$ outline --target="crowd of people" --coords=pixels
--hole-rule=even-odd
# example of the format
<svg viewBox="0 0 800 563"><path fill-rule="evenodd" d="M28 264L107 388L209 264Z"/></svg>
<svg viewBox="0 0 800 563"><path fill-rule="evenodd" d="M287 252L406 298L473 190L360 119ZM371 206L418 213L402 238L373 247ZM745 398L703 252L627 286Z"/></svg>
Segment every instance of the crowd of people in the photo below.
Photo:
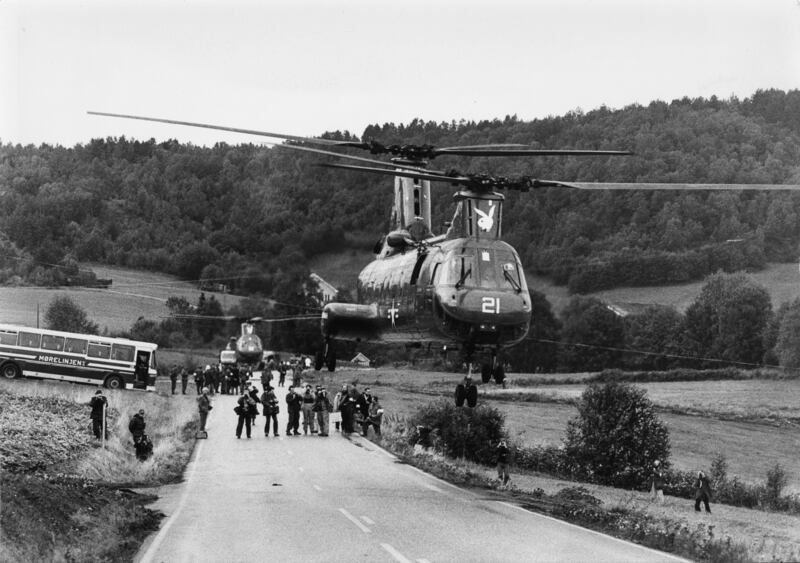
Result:
<svg viewBox="0 0 800 563"><path fill-rule="evenodd" d="M169 371L172 395L178 394L178 381L181 381L181 394L186 395L190 377L194 380L196 394L201 395L203 388L208 388L208 392L212 395L217 393L239 395L253 376L252 368L241 367L235 364L225 364L219 363L200 366L192 370L174 364ZM276 379L278 386L283 386L287 376L292 377L298 368L288 362L277 362L272 358L267 364L262 372L261 380L263 386Z"/></svg>
<svg viewBox="0 0 800 563"><path fill-rule="evenodd" d="M369 388L360 393L355 385L344 384L332 399L324 386L307 384L298 386L292 384L288 387L285 399L287 414L285 432L286 436L299 436L301 424L304 435L317 435L325 438L330 435L331 420L334 425L334 431L349 435L356 432L356 425L360 426L360 433L367 436L370 426L376 435L380 436L380 432L383 410L378 397L372 394ZM278 414L280 413L280 403L271 384L267 382L260 394L256 384L247 382L243 388L234 410L237 416L236 437L240 439L243 433L250 439L257 416L261 413L265 418L264 435L268 437L272 428L272 436L279 436Z"/></svg>

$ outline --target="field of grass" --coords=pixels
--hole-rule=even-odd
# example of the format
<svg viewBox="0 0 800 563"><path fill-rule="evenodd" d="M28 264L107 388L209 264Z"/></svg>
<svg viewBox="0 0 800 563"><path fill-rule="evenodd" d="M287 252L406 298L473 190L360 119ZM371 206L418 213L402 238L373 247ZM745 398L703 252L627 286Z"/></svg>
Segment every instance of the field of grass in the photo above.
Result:
<svg viewBox="0 0 800 563"><path fill-rule="evenodd" d="M98 324L102 332L105 328L112 333L128 330L140 316L158 321L167 315L166 301L170 296L184 297L191 303L196 303L201 292L195 285L163 274L98 265L91 265L98 278L111 278L113 282L109 289L66 288L0 287L0 322L30 326L37 326L37 307L40 326L44 324L44 314L51 301L58 296L67 295L85 310L89 319ZM214 295L226 309L239 301L237 296L205 292L209 295Z"/></svg>
<svg viewBox="0 0 800 563"><path fill-rule="evenodd" d="M659 416L669 428L672 447L672 463L677 469L692 470L707 469L717 451L727 456L731 474L751 483L763 483L768 469L779 462L788 474L788 492L800 492L800 474L796 467L797 453L800 449L800 431L794 418L800 415L800 380L745 380L640 384L661 410ZM490 384L480 387L480 401L489 401L506 415L506 427L511 438L522 445L558 445L562 441L568 420L578 413L572 404L509 400L509 394L534 392L560 399L576 399L585 387L580 385L509 388L504 390ZM461 375L386 368L370 370L340 370L332 374L319 372L329 388L338 388L345 381L358 381L360 389L370 385L372 393L380 396L385 409L400 416L411 414L422 404L440 397L450 398ZM774 420L766 422L751 419L735 420L736 416L746 414L754 417L771 416Z"/></svg>

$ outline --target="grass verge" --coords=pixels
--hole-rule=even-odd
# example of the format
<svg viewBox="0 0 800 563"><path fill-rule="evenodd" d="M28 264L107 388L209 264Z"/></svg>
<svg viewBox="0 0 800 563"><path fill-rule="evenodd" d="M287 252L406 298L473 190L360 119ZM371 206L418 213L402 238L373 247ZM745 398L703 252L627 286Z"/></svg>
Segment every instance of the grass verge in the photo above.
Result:
<svg viewBox="0 0 800 563"><path fill-rule="evenodd" d="M108 438L104 448L92 436L88 402L95 390L91 387L58 383L21 380L0 382L0 502L0 560L12 562L55 561L98 562L131 560L148 534L157 529L162 515L145 507L153 497L129 491L130 486L145 487L179 480L193 449L196 407L192 396L163 397L140 391L107 391L109 406ZM145 410L146 430L155 444L153 456L143 463L136 460L127 426L130 416L141 408Z"/></svg>

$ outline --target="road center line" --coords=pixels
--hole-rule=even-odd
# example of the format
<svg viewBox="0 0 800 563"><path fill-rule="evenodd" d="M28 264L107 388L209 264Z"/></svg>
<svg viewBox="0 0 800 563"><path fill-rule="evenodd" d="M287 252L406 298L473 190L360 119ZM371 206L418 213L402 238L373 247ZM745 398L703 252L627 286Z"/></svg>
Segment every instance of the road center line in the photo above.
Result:
<svg viewBox="0 0 800 563"><path fill-rule="evenodd" d="M402 563L413 563L405 557L394 548L390 545L385 543L380 543L381 547L389 553L396 560Z"/></svg>
<svg viewBox="0 0 800 563"><path fill-rule="evenodd" d="M318 485L314 484L313 487L318 491L322 491L322 488Z"/></svg>
<svg viewBox="0 0 800 563"><path fill-rule="evenodd" d="M343 508L339 508L339 511L365 533L369 533L372 531L363 524L356 518L346 510Z"/></svg>
<svg viewBox="0 0 800 563"><path fill-rule="evenodd" d="M371 525L375 525L375 522L368 517L366 516L362 516L361 518L366 524Z"/></svg>

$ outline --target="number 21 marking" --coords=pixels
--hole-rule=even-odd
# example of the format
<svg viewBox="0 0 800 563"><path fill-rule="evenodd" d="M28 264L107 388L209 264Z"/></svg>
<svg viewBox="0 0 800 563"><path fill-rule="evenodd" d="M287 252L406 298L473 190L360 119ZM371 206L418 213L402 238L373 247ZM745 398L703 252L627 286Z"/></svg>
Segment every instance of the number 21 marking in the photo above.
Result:
<svg viewBox="0 0 800 563"><path fill-rule="evenodd" d="M482 313L489 313L500 314L500 302L499 298L489 297L482 297Z"/></svg>

